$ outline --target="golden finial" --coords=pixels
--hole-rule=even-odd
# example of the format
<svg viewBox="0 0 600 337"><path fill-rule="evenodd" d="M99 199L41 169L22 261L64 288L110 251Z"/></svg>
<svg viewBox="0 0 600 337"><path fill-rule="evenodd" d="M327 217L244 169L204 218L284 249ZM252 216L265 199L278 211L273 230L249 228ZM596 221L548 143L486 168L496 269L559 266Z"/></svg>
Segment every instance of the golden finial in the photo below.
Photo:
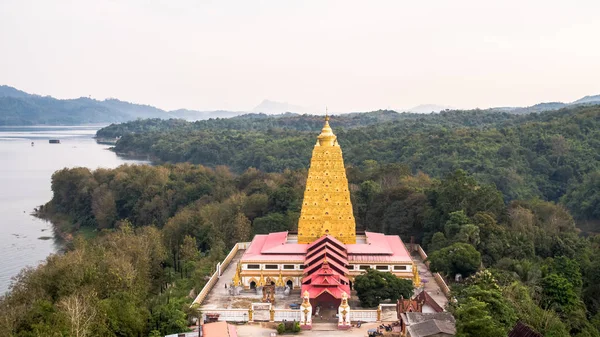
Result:
<svg viewBox="0 0 600 337"><path fill-rule="evenodd" d="M326 112L325 121L329 121L328 111L328 107L326 105Z"/></svg>

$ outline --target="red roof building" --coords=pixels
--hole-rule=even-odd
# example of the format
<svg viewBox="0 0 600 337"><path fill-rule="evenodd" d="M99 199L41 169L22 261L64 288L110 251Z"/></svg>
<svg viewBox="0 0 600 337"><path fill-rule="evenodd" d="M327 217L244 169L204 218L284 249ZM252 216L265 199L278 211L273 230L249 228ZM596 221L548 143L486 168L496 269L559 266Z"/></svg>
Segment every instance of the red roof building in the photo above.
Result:
<svg viewBox="0 0 600 337"><path fill-rule="evenodd" d="M319 299L319 302L338 302L342 297L342 293L350 294L350 282L346 275L348 275L348 270L346 266L348 262L345 245L338 240L331 236L327 235L308 245L307 250L307 258L305 263L304 276L302 280L302 286L301 293L308 292L311 300Z"/></svg>

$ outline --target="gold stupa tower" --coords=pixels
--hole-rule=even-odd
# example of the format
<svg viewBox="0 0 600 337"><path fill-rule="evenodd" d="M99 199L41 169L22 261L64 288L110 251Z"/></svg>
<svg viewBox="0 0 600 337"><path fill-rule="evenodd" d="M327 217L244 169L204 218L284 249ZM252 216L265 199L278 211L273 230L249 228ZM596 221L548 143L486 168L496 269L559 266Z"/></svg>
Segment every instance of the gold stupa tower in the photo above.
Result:
<svg viewBox="0 0 600 337"><path fill-rule="evenodd" d="M329 234L344 243L356 243L355 222L341 149L329 124L329 117L326 116L324 126L313 150L298 227L298 243L310 243L325 235Z"/></svg>

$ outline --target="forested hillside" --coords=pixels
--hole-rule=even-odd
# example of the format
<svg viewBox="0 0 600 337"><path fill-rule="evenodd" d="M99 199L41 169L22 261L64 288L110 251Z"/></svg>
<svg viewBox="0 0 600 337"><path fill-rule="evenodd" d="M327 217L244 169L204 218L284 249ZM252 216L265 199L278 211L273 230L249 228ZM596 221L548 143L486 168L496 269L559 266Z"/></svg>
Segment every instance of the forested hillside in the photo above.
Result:
<svg viewBox="0 0 600 337"><path fill-rule="evenodd" d="M600 109L590 106L545 113L520 116L479 111L447 112L424 116L383 111L332 118L331 122L344 151L357 228L399 235L407 242L412 237L428 251L431 269L445 275L457 300L447 308L456 316L459 336L502 337L520 320L547 337L600 337L600 236L580 234L566 204L580 219L597 220L600 195L598 166ZM209 166L182 163L94 170L78 168L58 170L52 177L53 199L40 209L39 216L54 220L56 231L69 240L66 254L49 257L40 267L23 271L0 302L0 330L14 336L94 335L107 336L158 336L185 331L187 324L199 313L188 306L214 267L235 242L248 240L255 234L296 229L311 151L323 117L251 115L232 119L197 122L147 120L112 126L101 131L120 138L116 150L149 154L171 162L189 160ZM467 279L462 283L452 282L457 272ZM74 316L73 306L81 308Z"/></svg>
<svg viewBox="0 0 600 337"><path fill-rule="evenodd" d="M402 114L386 111L332 117L331 123L342 147L347 166L365 168L374 163L404 163L414 173L421 171L435 177L442 177L458 169L465 170L484 183L494 184L502 193L505 200L537 198L552 201L563 200L578 219L597 220L600 197L598 190L598 179L592 179L600 169L600 106L586 106L537 114L519 115L478 110L445 112L430 115ZM115 152L148 155L160 162L191 162L210 166L227 165L237 172L253 167L270 172L280 172L286 169L307 168L315 136L322 125L322 117L305 115L274 118L243 117L195 122L146 120L110 126L99 131L98 137L123 137L116 143Z"/></svg>
<svg viewBox="0 0 600 337"><path fill-rule="evenodd" d="M305 170L268 173L250 169L238 175L221 166L214 169L187 164L159 166L122 166L112 170L65 169L54 173L52 181L53 199L42 208L41 215L56 220L58 231L77 235L66 254L51 257L40 267L24 271L13 284L11 292L0 300L0 328L14 336L67 335L77 328L91 335L114 336L161 335L185 331L186 325L198 313L188 308L191 302L190 289L200 290L214 265L235 242L249 240L253 234L296 229L306 174ZM413 235L430 253L431 268L442 273L452 280L455 272L469 277L467 283L452 285L459 301L448 308L457 316L457 329L473 336L488 337L504 336L518 319L547 336L600 336L595 326L600 318L600 242L597 237L584 238L578 235L572 218L563 206L535 199L504 203L501 193L492 185L482 184L460 169L438 181L422 173L413 175L405 164L370 164L366 167L349 170L351 196L359 228L400 235L407 241ZM77 304L82 308L80 316L73 317L69 309ZM91 238L86 240L76 234L82 233Z"/></svg>

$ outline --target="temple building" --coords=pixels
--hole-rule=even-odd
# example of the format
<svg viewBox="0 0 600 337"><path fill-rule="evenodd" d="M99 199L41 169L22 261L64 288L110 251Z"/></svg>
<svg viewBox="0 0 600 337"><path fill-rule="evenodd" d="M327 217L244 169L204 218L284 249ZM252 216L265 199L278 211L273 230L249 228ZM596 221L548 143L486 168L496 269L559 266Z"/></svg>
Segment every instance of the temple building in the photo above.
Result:
<svg viewBox="0 0 600 337"><path fill-rule="evenodd" d="M399 277L410 279L418 286L420 282L418 272L404 244L399 236L370 232L357 233L341 149L326 117L324 126L313 150L298 226L298 233L284 232L256 235L242 257L233 281L236 286L241 286L245 289L253 289L270 284L278 286L287 286L291 289L301 289L302 296L308 296L311 303L335 303L339 305L343 298L350 295L354 278L369 268L392 273Z"/></svg>

